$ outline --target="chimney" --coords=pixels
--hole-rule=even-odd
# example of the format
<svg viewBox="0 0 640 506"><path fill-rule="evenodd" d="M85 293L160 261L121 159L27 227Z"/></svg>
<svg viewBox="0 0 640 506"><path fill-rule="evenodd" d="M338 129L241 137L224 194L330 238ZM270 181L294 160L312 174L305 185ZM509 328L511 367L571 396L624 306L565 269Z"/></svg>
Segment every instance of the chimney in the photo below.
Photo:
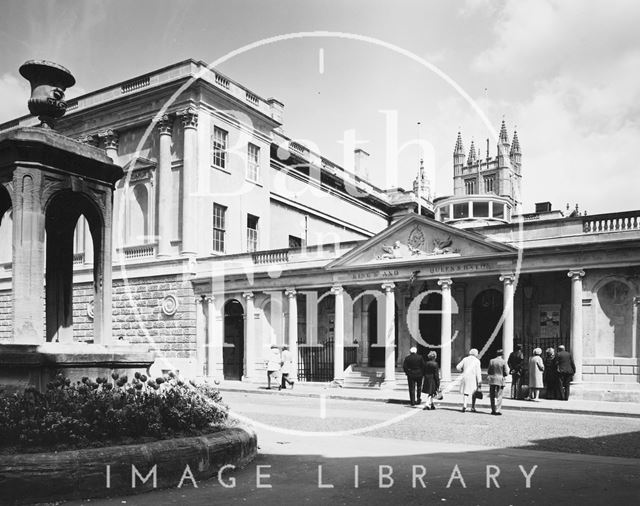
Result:
<svg viewBox="0 0 640 506"><path fill-rule="evenodd" d="M275 98L271 98L267 100L271 110L271 117L276 121L283 124L284 120L283 115L284 117L284 104Z"/></svg>
<svg viewBox="0 0 640 506"><path fill-rule="evenodd" d="M359 148L354 150L354 171L356 175L363 179L367 181L369 180L369 168L368 164L369 160L369 153Z"/></svg>

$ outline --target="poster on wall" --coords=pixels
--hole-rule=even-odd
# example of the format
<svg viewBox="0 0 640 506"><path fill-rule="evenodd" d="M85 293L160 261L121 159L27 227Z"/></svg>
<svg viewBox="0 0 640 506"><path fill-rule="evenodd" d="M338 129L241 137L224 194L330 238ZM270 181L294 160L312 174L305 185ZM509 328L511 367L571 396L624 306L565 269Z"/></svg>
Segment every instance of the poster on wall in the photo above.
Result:
<svg viewBox="0 0 640 506"><path fill-rule="evenodd" d="M558 303L557 305L543 305L539 306L539 334L540 338L556 338L560 336L560 313L561 307Z"/></svg>

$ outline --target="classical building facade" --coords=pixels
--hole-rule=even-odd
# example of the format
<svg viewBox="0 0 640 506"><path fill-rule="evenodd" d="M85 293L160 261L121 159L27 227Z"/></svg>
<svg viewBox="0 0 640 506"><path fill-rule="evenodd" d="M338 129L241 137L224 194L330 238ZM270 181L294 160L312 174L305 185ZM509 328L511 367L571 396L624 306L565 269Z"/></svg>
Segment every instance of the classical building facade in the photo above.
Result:
<svg viewBox="0 0 640 506"><path fill-rule="evenodd" d="M437 350L444 380L452 379L452 368L473 346L482 351L484 361L500 346L507 354L518 341L529 351L565 344L572 353L578 370L575 379L594 397L616 389L622 397L639 393L637 306L640 294L640 211L590 216L554 211L545 203L528 215L521 208L522 155L517 133L510 139L503 121L495 157L480 155L473 143L467 156L459 133L453 156L454 195L430 200L431 190L421 170L412 190L377 188L359 175L368 155L360 149L354 153L354 174L326 159L286 134L283 103L275 99L265 99L202 63L188 60L74 99L57 130L77 140L102 147L126 172L117 185L114 199L113 338L132 343L151 343L158 354L157 369L177 369L188 375L262 382L269 345L289 345L297 359L300 380L357 383L363 372L389 386L395 383L399 364L411 345ZM92 237L82 216L75 229L73 335L77 343L93 340L91 320L93 316ZM9 340L11 321L11 256L4 239L0 245L0 340ZM6 210L0 228L3 238L11 234L11 209ZM27 116L0 126L1 130L32 123Z"/></svg>

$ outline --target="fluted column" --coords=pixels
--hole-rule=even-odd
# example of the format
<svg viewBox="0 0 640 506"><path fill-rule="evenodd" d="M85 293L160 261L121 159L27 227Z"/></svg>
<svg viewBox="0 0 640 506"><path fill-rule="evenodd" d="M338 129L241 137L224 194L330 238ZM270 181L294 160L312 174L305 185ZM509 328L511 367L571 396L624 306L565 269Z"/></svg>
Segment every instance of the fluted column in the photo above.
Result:
<svg viewBox="0 0 640 506"><path fill-rule="evenodd" d="M109 129L98 133L98 137L102 145L103 149L105 149L107 155L116 163L118 158L118 150L119 136L117 132L111 129Z"/></svg>
<svg viewBox="0 0 640 506"><path fill-rule="evenodd" d="M640 297L633 297L632 302L632 343L631 358L637 358L637 341L638 311L638 307L640 304Z"/></svg>
<svg viewBox="0 0 640 506"><path fill-rule="evenodd" d="M499 280L503 282L503 295L504 319L502 337L502 348L505 359L508 358L513 350L514 332L514 293L513 284L516 277L512 274L506 274L499 277ZM506 378L509 380L510 376Z"/></svg>
<svg viewBox="0 0 640 506"><path fill-rule="evenodd" d="M450 278L442 278L438 280L438 284L441 288L442 296L441 327L441 376L443 381L451 381L451 362L452 344L451 340L452 336L452 316L451 293L451 286L453 282Z"/></svg>
<svg viewBox="0 0 640 506"><path fill-rule="evenodd" d="M246 366L243 380L253 380L256 376L255 370L256 362L256 344L255 321L255 313L254 296L253 292L246 292L242 294L246 302L245 323L245 356Z"/></svg>
<svg viewBox="0 0 640 506"><path fill-rule="evenodd" d="M384 317L385 325L385 373L384 380L385 386L392 386L395 382L395 293L395 283L385 283L381 285L385 295L385 319Z"/></svg>
<svg viewBox="0 0 640 506"><path fill-rule="evenodd" d="M289 320L288 321L289 349L293 359L293 369L295 377L291 379L297 379L298 363L298 342L297 293L295 289L291 288L285 291L288 301Z"/></svg>
<svg viewBox="0 0 640 506"><path fill-rule="evenodd" d="M571 301L572 305L571 310L571 322L570 351L574 360L576 371L574 377L574 382L582 382L583 344L583 328L582 301L583 295L582 282L585 272L580 269L569 270L568 275L572 280Z"/></svg>
<svg viewBox="0 0 640 506"><path fill-rule="evenodd" d="M224 326L222 309L223 303L222 297L217 305L214 297L206 297L205 302L207 306L207 353L208 361L207 376L220 380L223 379L223 358Z"/></svg>
<svg viewBox="0 0 640 506"><path fill-rule="evenodd" d="M184 132L183 151L183 185L182 204L183 208L182 231L182 244L181 253L184 255L196 255L197 225L197 218L195 204L193 194L195 192L197 181L197 132L198 118L197 111L193 108L189 108L180 114Z"/></svg>
<svg viewBox="0 0 640 506"><path fill-rule="evenodd" d="M157 230L158 238L158 257L169 256L171 247L172 221L173 214L172 205L172 185L171 162L171 151L173 118L165 114L158 122L159 138L159 148L157 197L158 207L158 226Z"/></svg>
<svg viewBox="0 0 640 506"><path fill-rule="evenodd" d="M342 285L334 285L330 291L334 294L335 300L334 329L334 381L341 382L344 380L344 293Z"/></svg>

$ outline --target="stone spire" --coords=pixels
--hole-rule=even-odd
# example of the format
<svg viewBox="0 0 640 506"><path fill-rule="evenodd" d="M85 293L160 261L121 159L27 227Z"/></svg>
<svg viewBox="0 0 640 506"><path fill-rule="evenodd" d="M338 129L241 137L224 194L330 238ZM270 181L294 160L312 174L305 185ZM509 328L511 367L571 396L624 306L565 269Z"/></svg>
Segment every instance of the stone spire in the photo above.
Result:
<svg viewBox="0 0 640 506"><path fill-rule="evenodd" d="M423 160L421 158L420 163L419 173L414 180L413 185L413 190L416 195L429 201L431 200L431 192L429 180L427 178L425 172Z"/></svg>
<svg viewBox="0 0 640 506"><path fill-rule="evenodd" d="M513 139L510 152L511 158L515 155L521 155L520 146L518 137L517 132L518 131L514 130Z"/></svg>
<svg viewBox="0 0 640 506"><path fill-rule="evenodd" d="M458 132L456 143L454 151L454 155L460 154L464 155L464 149L461 134L462 133Z"/></svg>
<svg viewBox="0 0 640 506"><path fill-rule="evenodd" d="M468 157L468 164L470 165L476 162L477 158L476 155L476 151L474 143L474 141L472 141L470 147L470 149Z"/></svg>
<svg viewBox="0 0 640 506"><path fill-rule="evenodd" d="M457 174L464 165L465 161L465 156L463 143L460 131L458 134L455 146L453 155L454 161L454 174Z"/></svg>
<svg viewBox="0 0 640 506"><path fill-rule="evenodd" d="M501 129L500 128L499 138L499 142L502 144L509 144L509 141L505 122L506 121L502 120Z"/></svg>

